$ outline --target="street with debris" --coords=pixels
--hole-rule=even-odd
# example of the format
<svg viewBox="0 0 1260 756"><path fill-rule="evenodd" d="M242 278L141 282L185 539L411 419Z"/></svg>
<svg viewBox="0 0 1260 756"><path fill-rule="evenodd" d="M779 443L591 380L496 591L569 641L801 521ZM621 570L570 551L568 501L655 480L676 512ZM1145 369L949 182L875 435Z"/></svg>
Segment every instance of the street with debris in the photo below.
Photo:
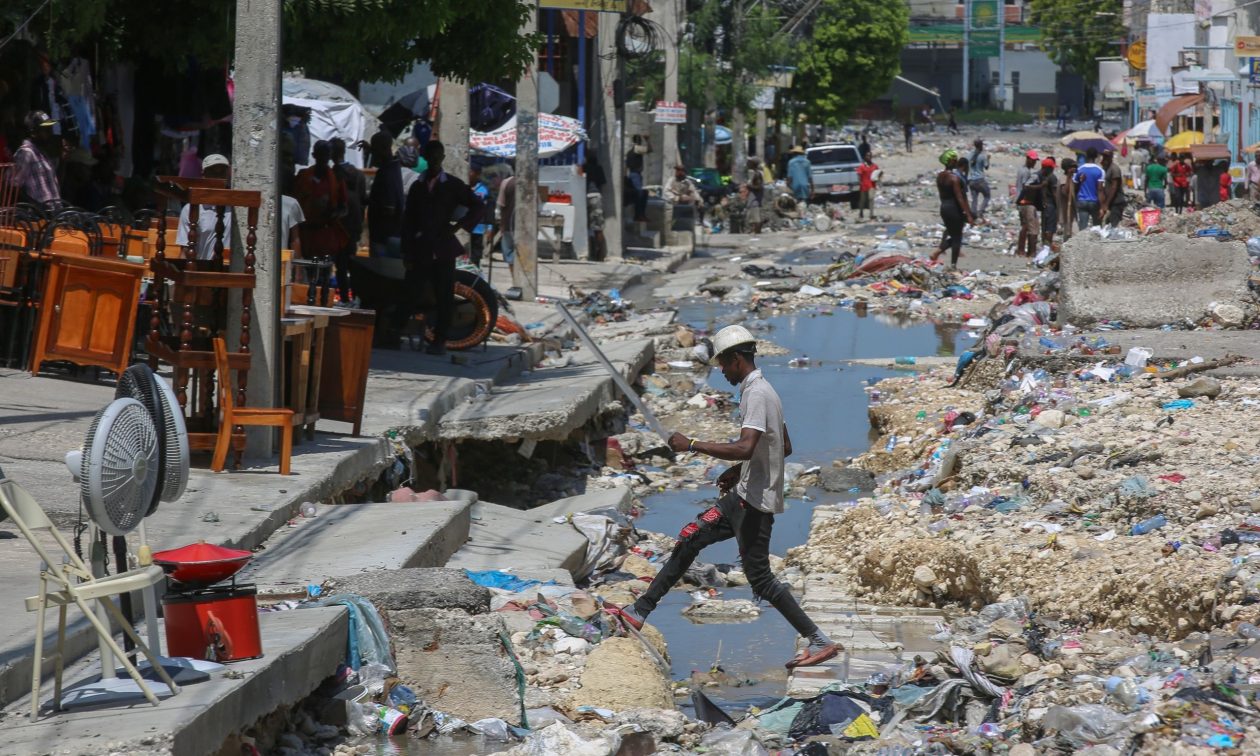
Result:
<svg viewBox="0 0 1260 756"><path fill-rule="evenodd" d="M211 21L194 14L141 21L128 0L105 0L97 14L22 0L0 23L0 565L0 755L263 756L525 756L1260 753L1260 151L1260 122L1233 52L1260 55L1260 10L1221 0L1176 13L1105 0L1082 22L1073 0L931 5L839 0L609 2L605 0L423 0L340 7L252 0ZM196 25L206 36L178 73L164 44L137 58L141 40L186 37Z"/></svg>

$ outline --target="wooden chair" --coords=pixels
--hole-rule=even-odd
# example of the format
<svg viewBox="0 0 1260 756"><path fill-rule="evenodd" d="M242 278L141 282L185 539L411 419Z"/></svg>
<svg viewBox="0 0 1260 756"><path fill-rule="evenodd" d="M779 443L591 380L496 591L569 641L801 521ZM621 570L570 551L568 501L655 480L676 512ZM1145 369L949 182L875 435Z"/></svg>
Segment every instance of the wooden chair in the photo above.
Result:
<svg viewBox="0 0 1260 756"><path fill-rule="evenodd" d="M224 469L234 426L258 426L279 428L281 432L280 471L281 475L289 475L292 449L293 421L293 410L285 408L259 408L235 407L232 395L228 357L225 341L221 336L213 339L216 371L217 394L221 416L211 467L213 471L220 472Z"/></svg>

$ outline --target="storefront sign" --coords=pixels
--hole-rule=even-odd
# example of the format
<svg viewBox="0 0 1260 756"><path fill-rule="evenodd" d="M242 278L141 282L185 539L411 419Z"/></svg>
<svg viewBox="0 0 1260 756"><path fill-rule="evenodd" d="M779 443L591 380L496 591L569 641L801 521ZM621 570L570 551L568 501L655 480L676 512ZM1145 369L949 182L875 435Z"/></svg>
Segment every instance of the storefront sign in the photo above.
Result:
<svg viewBox="0 0 1260 756"><path fill-rule="evenodd" d="M1235 52L1238 57L1251 57L1260 56L1260 36L1240 36L1235 37Z"/></svg>
<svg viewBox="0 0 1260 756"><path fill-rule="evenodd" d="M687 119L687 108L684 102L657 101L655 109L655 122L667 124L685 124Z"/></svg>

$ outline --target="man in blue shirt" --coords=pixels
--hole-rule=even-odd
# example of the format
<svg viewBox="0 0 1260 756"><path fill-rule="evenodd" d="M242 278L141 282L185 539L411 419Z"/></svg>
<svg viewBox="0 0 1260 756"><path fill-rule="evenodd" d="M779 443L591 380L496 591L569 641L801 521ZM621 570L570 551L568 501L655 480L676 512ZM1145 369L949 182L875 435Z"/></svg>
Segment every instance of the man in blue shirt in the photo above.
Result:
<svg viewBox="0 0 1260 756"><path fill-rule="evenodd" d="M799 146L793 146L789 153L793 155L787 165L787 175L789 184L797 201L807 201L813 196L813 186L811 170L811 165L803 149Z"/></svg>
<svg viewBox="0 0 1260 756"><path fill-rule="evenodd" d="M470 233L470 252L469 257L471 264L479 268L483 253L485 235L490 227L485 223L478 223ZM474 194L486 205L489 195L489 189L482 179L482 171L479 166L471 165L469 172L469 182Z"/></svg>
<svg viewBox="0 0 1260 756"><path fill-rule="evenodd" d="M1096 148L1090 147L1085 154L1085 162L1080 165L1072 178L1076 189L1076 201L1078 228L1083 231L1093 225L1099 225L1100 190L1105 180L1105 171L1097 164L1098 152Z"/></svg>

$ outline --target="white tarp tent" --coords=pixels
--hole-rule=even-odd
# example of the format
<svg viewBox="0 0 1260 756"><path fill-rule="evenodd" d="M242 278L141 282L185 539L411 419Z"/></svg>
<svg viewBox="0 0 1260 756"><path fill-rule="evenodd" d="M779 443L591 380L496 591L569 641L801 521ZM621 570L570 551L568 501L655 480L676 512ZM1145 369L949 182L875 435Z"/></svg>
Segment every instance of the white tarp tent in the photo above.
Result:
<svg viewBox="0 0 1260 756"><path fill-rule="evenodd" d="M367 139L375 129L374 119L369 118L361 103L345 89L330 83L303 78L285 77L282 86L283 104L310 108L309 128L312 147L317 140L329 140L338 136L347 143L347 161L357 167L363 167L363 153L353 147L357 142Z"/></svg>
<svg viewBox="0 0 1260 756"><path fill-rule="evenodd" d="M550 157L587 138L580 120L547 113L538 113L538 126L539 157ZM516 131L517 119L515 115L503 125L491 132L470 131L470 147L473 151L498 157L510 158L516 155Z"/></svg>

